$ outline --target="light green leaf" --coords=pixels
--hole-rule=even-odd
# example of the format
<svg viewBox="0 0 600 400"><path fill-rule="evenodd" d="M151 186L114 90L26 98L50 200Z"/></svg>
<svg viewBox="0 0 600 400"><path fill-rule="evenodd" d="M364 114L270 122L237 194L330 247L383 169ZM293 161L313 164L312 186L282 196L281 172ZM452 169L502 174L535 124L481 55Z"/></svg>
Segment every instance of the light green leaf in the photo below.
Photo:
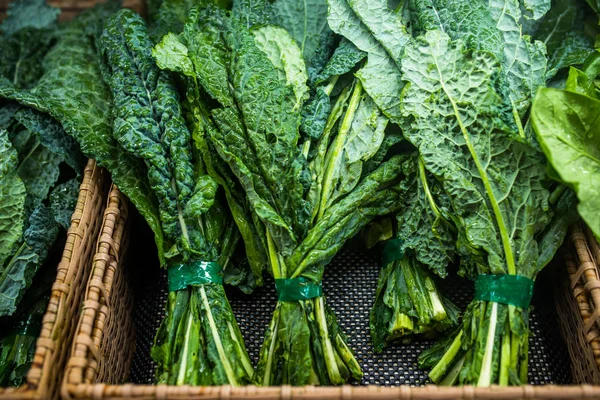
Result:
<svg viewBox="0 0 600 400"><path fill-rule="evenodd" d="M499 96L494 90L492 78L500 66L490 53L465 50L462 41L452 42L444 32L431 31L407 46L402 66L403 76L408 83L401 96L405 121L403 129L404 136L418 148L427 169L440 181L449 198L460 224L457 228L464 233L466 243L458 248L476 262L478 273L517 273L533 278L537 273L538 246L534 236L543 229L550 219L547 205L548 193L545 187L546 174L542 156L528 145L514 141L502 122L498 108ZM483 252L469 250L482 248Z"/></svg>
<svg viewBox="0 0 600 400"><path fill-rule="evenodd" d="M343 36L350 41L360 50L367 53L367 64L355 74L361 81L368 94L388 118L395 122L399 121L400 115L400 108L399 95L403 85L401 80L400 73L394 61L385 49L370 32L363 22L358 18L345 0L328 0L329 8L328 20L330 27L334 32Z"/></svg>
<svg viewBox="0 0 600 400"><path fill-rule="evenodd" d="M261 27L252 30L257 47L266 54L268 58L279 73L280 80L293 88L296 99L296 109L300 108L304 102L309 97L307 84L308 76L305 63L300 49L296 43L285 29L275 26L270 25Z"/></svg>
<svg viewBox="0 0 600 400"><path fill-rule="evenodd" d="M532 110L532 121L539 142L550 163L563 181L574 189L579 200L577 208L581 216L599 240L600 238L600 101L581 94L549 88L540 90L536 96Z"/></svg>
<svg viewBox="0 0 600 400"><path fill-rule="evenodd" d="M545 86L547 62L546 58L546 49L542 42L537 41L531 42L530 38L522 35L521 16L519 0L489 0L490 13L503 39L504 45L503 49L502 68L510 89L510 101L522 118L528 110L533 96L539 87Z"/></svg>
<svg viewBox="0 0 600 400"><path fill-rule="evenodd" d="M319 72L327 61L330 52L330 48L333 44L334 37L327 23L327 0L307 0L303 1L291 0L277 0L272 4L272 8L276 24L285 28L296 42L300 48L309 71Z"/></svg>
<svg viewBox="0 0 600 400"><path fill-rule="evenodd" d="M0 130L0 271L3 266L7 258L11 256L21 238L23 231L25 215L24 211L26 195L26 190L24 184L15 172L18 164L18 157L17 153L9 141L7 132L4 130Z"/></svg>

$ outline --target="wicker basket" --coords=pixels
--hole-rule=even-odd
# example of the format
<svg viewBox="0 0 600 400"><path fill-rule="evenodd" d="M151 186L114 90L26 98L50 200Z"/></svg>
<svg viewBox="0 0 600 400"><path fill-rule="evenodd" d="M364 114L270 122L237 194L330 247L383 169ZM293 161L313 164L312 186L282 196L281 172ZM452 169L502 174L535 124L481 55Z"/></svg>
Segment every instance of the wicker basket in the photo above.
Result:
<svg viewBox="0 0 600 400"><path fill-rule="evenodd" d="M0 399L26 398L39 399L59 398L59 386L68 356L69 346L73 339L81 303L84 297L84 291L91 269L95 241L100 228L98 216L102 215L108 180L106 172L97 166L94 161L89 161L85 169L76 207L71 219L71 225L67 233L66 243L58 269L46 312L43 318L41 332L37 342L33 363L28 373L26 383L18 388L0 388Z"/></svg>
<svg viewBox="0 0 600 400"><path fill-rule="evenodd" d="M217 387L163 386L119 384L127 379L135 344L134 332L130 327L133 313L131 287L124 278L123 248L123 229L126 225L126 202L114 187L106 212L92 276L89 284L83 312L62 387L62 393L65 398L121 399L129 398L142 399L262 399L370 399L447 399L470 398L484 399L525 398L545 399L564 398L572 399L587 398L600 398L600 387L583 384L578 386L537 386L477 388L469 386L461 387L439 387L431 385L424 387L379 387L375 386L359 387L350 386L332 387L292 387L288 386L259 388L252 386L237 388L227 386ZM580 355L585 353L578 336L583 326L577 324L577 319L563 318L563 327L575 361L582 360ZM559 285L556 294L558 310L570 316L579 315L569 284ZM587 374L578 374L578 382L593 382ZM577 239L576 227L571 236L572 241ZM579 371L587 369L579 365Z"/></svg>
<svg viewBox="0 0 600 400"><path fill-rule="evenodd" d="M596 239L588 227L581 223L570 227L569 241L563 254L566 266L566 272L563 276L563 289L573 295L557 298L557 305L562 321L561 327L563 335L566 339L572 361L572 370L575 382L600 384L600 275L599 271L600 261L600 247Z"/></svg>

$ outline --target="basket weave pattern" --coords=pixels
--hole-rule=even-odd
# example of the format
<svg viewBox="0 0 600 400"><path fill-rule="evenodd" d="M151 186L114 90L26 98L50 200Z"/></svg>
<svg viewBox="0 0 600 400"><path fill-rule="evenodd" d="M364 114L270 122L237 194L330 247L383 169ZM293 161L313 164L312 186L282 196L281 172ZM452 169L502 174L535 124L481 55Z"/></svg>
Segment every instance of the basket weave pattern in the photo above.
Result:
<svg viewBox="0 0 600 400"><path fill-rule="evenodd" d="M572 369L575 382L600 384L600 275L599 271L600 261L600 246L588 227L581 223L570 227L568 249L564 253L564 258L569 278L565 280L569 285L568 289L572 296L562 298L568 301L558 305L562 322L561 326L568 345L572 363Z"/></svg>
<svg viewBox="0 0 600 400"><path fill-rule="evenodd" d="M68 355L69 345L72 341L84 291L91 269L95 240L100 227L98 215L102 214L108 179L105 171L96 166L95 162L90 160L85 169L76 207L71 219L71 225L67 233L66 242L47 308L42 321L41 333L36 343L36 348L32 365L28 373L26 384L17 389L9 388L0 388L0 399L11 399L16 397L45 399L58 398L59 392L59 385Z"/></svg>
<svg viewBox="0 0 600 400"><path fill-rule="evenodd" d="M476 388L471 386L457 387L441 387L430 385L423 387L402 386L398 387L356 386L325 387L259 387L251 386L235 388L230 386L212 387L119 384L127 379L135 341L131 324L133 312L131 286L124 282L123 254L119 254L124 248L120 243L124 234L119 227L126 227L123 199L113 187L103 225L99 248L103 255L97 256L78 332L63 384L62 393L65 398L122 399L255 399L259 400L276 399L446 399L474 398L481 399L560 399L600 398L600 387L588 385L570 386L536 386ZM557 290L557 302L572 307L566 311L573 315L573 306L577 310L570 288L567 284L562 290ZM572 343L576 343L572 330L569 339ZM567 320L569 330L577 327Z"/></svg>
<svg viewBox="0 0 600 400"><path fill-rule="evenodd" d="M109 194L107 207L103 216L101 233L99 237L91 275L88 284L82 312L65 377L67 382L74 384L99 382L115 383L120 382L129 370L133 353L134 335L132 322L130 317L132 308L132 292L124 275L122 265L127 246L126 224L127 220L127 201L114 185Z"/></svg>

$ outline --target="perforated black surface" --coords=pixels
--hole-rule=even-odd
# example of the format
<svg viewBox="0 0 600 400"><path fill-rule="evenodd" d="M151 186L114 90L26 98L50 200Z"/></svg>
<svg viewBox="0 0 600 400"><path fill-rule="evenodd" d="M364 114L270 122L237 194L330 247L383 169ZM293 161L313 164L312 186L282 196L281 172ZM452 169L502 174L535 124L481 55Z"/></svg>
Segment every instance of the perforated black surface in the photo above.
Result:
<svg viewBox="0 0 600 400"><path fill-rule="evenodd" d="M424 341L389 347L381 354L374 354L371 345L368 322L368 318L376 287L378 271L377 259L371 255L348 248L341 251L326 271L323 286L328 303L335 312L342 327L349 338L349 345L354 351L363 369L364 379L358 384L389 385L422 385L428 382L427 373L417 368L417 356L432 343ZM551 274L545 271L537 280L530 322L530 343L529 382L533 384L567 384L572 382L567 351L560 335L554 302L552 298ZM137 345L130 377L130 382L150 384L154 382L154 366L150 357L150 349L154 335L163 315L163 309L166 298L166 274L156 267L151 269L147 268L141 282L135 314L135 324L137 332ZM229 299L244 337L251 359L256 363L264 334L276 302L276 296L272 282L267 281L267 285L248 297L235 289L228 290ZM461 308L465 307L473 296L472 283L452 275L440 284L440 290Z"/></svg>

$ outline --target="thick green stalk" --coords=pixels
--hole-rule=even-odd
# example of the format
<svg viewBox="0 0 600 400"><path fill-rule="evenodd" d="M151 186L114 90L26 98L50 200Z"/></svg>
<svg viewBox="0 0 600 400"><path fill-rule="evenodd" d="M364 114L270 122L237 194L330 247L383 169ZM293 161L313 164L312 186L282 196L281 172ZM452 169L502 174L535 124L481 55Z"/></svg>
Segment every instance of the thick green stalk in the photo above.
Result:
<svg viewBox="0 0 600 400"><path fill-rule="evenodd" d="M319 327L325 360L327 367L327 371L330 379L333 384L342 384L345 382L341 375L335 358L334 351L329 334L327 326L327 320L325 316L325 311L324 307L323 296L322 296L314 300L315 310Z"/></svg>
<svg viewBox="0 0 600 400"><path fill-rule="evenodd" d="M494 302L491 302L491 309L488 329L481 371L480 372L477 386L482 386L486 387L491 385L492 377L492 367L494 355L494 350L498 311L498 303Z"/></svg>
<svg viewBox="0 0 600 400"><path fill-rule="evenodd" d="M453 363L456 356L462 347L462 342L463 332L461 329L458 334L453 341L451 345L440 360L435 366L429 373L429 378L435 383L440 382L443 377L445 376L448 369Z"/></svg>
<svg viewBox="0 0 600 400"><path fill-rule="evenodd" d="M230 385L236 386L240 385L236 378L235 375L221 341L220 334L214 320L211 308L206 294L204 284L199 289L204 307L208 320L210 328L217 350L219 357L224 369Z"/></svg>
<svg viewBox="0 0 600 400"><path fill-rule="evenodd" d="M338 134L335 138L327 153L326 160L326 167L321 194L321 198L319 206L319 212L317 218L320 219L326 211L328 199L333 189L332 182L334 174L339 157L343 156L343 147L347 135L351 128L355 113L359 105L362 93L362 84L357 80L346 112L340 126Z"/></svg>

